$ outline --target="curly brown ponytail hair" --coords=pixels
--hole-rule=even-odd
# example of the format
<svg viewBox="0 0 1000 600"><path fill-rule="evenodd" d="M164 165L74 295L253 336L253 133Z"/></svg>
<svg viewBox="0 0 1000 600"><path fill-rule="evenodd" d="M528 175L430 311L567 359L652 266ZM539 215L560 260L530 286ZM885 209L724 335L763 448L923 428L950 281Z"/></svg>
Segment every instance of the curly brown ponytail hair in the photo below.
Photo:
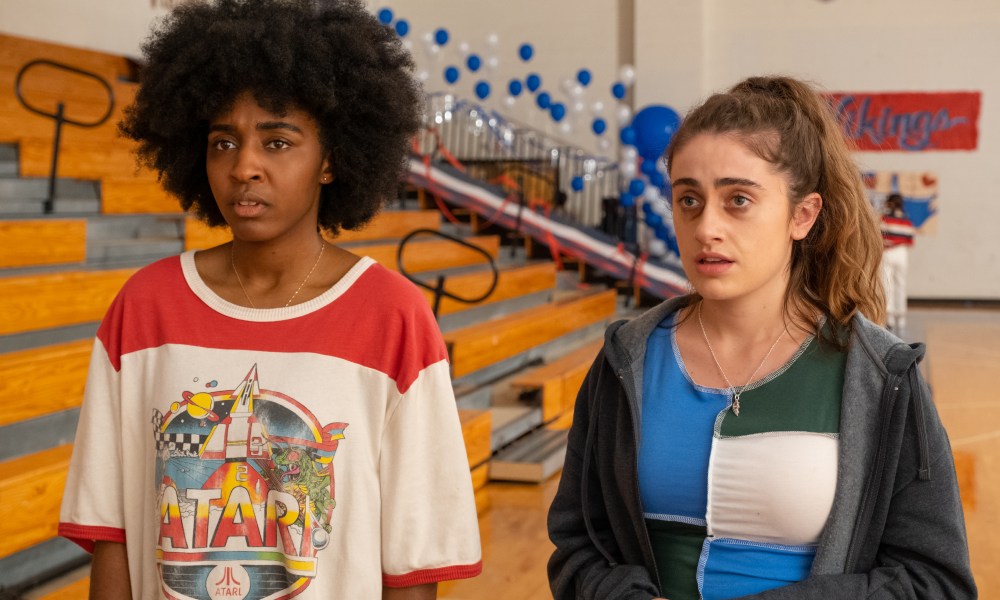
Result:
<svg viewBox="0 0 1000 600"><path fill-rule="evenodd" d="M857 312L880 324L885 318L885 298L879 271L882 252L882 243L876 216L866 197L858 168L853 161L848 144L829 104L806 83L789 77L749 77L725 93L715 94L687 115L667 150L668 165L683 146L699 133L736 134L748 148L788 177L790 200L794 206L812 192L820 193L823 204L817 220L807 237L793 243L786 307L796 321L818 311L835 323L850 329L850 320ZM842 338L829 340L842 346Z"/></svg>

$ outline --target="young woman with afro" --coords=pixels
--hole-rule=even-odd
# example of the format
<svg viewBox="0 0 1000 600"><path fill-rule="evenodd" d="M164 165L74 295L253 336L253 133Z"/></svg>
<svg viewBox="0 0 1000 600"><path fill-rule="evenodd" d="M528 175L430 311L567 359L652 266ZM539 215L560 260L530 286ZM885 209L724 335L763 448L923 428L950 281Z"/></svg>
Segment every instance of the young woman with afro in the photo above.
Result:
<svg viewBox="0 0 1000 600"><path fill-rule="evenodd" d="M423 295L397 274L325 241L321 233L362 227L396 191L410 140L418 128L422 94L411 75L413 63L397 37L354 0L219 0L182 5L165 19L147 41L139 90L119 129L138 144L141 161L159 173L163 187L179 198L183 208L212 226L229 226L233 242L157 262L140 270L122 289L98 330L61 516L60 533L94 552L91 598L434 598L438 581L475 576L482 570L476 513L444 344Z"/></svg>

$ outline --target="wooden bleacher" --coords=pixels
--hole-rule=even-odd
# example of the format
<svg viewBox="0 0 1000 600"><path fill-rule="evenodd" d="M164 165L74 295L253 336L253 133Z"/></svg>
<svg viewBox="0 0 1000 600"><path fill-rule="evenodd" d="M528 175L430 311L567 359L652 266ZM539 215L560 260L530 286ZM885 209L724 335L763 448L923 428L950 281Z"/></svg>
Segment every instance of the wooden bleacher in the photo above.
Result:
<svg viewBox="0 0 1000 600"><path fill-rule="evenodd" d="M460 377L498 362L546 342L586 326L609 319L616 311L616 292L609 290L540 306L505 317L447 333L444 337L451 356L453 377Z"/></svg>
<svg viewBox="0 0 1000 600"><path fill-rule="evenodd" d="M27 219L12 221L0 221L0 239L4 240L0 248L0 268L6 268L75 263L82 263L86 258L86 221L82 219Z"/></svg>
<svg viewBox="0 0 1000 600"><path fill-rule="evenodd" d="M0 311L5 317L0 323L0 336L80 324L100 320L120 288L135 269L119 269L107 271L79 271L0 277Z"/></svg>
<svg viewBox="0 0 1000 600"><path fill-rule="evenodd" d="M587 373L594 359L603 345L603 340L597 340L544 365L526 371L514 379L511 384L527 393L536 392L540 394L543 422L549 423L567 415L571 418L576 397Z"/></svg>

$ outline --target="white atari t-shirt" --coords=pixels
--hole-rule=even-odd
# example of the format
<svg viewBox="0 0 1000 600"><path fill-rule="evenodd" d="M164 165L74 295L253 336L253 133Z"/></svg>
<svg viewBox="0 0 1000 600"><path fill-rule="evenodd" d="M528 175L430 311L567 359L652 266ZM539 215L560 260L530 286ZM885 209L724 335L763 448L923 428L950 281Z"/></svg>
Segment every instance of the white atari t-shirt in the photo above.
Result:
<svg viewBox="0 0 1000 600"><path fill-rule="evenodd" d="M480 544L470 476L448 369L446 349L423 295L403 278L364 258L326 293L304 304L279 309L250 309L229 303L214 294L198 276L192 251L143 268L126 283L106 315L96 338L58 532L91 550L95 541L126 542L133 597L187 600L359 599L380 598L382 586L401 587L478 575L481 570Z"/></svg>

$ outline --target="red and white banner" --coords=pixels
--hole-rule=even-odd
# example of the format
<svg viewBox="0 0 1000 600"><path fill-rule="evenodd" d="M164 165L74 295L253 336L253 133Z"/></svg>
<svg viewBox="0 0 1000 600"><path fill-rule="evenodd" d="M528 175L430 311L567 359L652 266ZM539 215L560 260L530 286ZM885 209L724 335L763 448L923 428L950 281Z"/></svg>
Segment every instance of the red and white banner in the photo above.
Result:
<svg viewBox="0 0 1000 600"><path fill-rule="evenodd" d="M834 93L826 95L842 124L847 137L854 141L859 151L915 151L976 150L978 140L978 120L981 102L981 92L909 92L905 93Z"/></svg>

